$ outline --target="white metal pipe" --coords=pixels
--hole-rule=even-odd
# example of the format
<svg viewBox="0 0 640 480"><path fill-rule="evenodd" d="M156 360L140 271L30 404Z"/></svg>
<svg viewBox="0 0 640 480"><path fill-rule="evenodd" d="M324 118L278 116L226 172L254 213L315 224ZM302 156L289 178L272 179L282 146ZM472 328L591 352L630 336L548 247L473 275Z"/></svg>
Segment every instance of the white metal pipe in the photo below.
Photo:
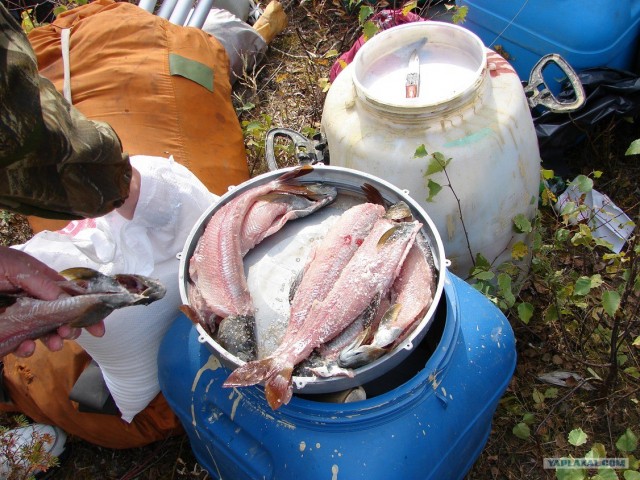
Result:
<svg viewBox="0 0 640 480"><path fill-rule="evenodd" d="M155 8L155 0L140 0L138 4L139 7L151 13L153 13L153 12Z"/></svg>
<svg viewBox="0 0 640 480"><path fill-rule="evenodd" d="M165 19L169 19L177 3L177 0L164 0L157 14L160 17Z"/></svg>
<svg viewBox="0 0 640 480"><path fill-rule="evenodd" d="M175 24L180 25L185 25L186 21L193 6L193 0L178 0L175 8L169 19L169 21Z"/></svg>
<svg viewBox="0 0 640 480"><path fill-rule="evenodd" d="M199 0L196 5L186 25L198 28L202 28L211 9L214 0Z"/></svg>

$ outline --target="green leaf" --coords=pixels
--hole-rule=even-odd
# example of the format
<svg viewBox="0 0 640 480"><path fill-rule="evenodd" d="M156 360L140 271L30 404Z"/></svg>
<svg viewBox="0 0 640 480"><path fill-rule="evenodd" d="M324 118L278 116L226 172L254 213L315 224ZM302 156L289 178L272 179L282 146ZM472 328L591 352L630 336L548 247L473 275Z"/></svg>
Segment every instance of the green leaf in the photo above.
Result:
<svg viewBox="0 0 640 480"><path fill-rule="evenodd" d="M639 336L633 341L632 345L638 347L640 347L640 336Z"/></svg>
<svg viewBox="0 0 640 480"><path fill-rule="evenodd" d="M511 255L512 259L517 260L522 260L528 255L529 251L528 247L523 241L517 241L513 246L511 251Z"/></svg>
<svg viewBox="0 0 640 480"><path fill-rule="evenodd" d="M631 366L633 367L628 367L624 369L624 373L625 373L636 379L640 379L640 372L637 367Z"/></svg>
<svg viewBox="0 0 640 480"><path fill-rule="evenodd" d="M640 472L630 470L626 470L623 474L624 480L640 480Z"/></svg>
<svg viewBox="0 0 640 480"><path fill-rule="evenodd" d="M569 239L570 235L570 231L566 229L562 228L561 228L556 231L555 237L557 241L563 243L567 241Z"/></svg>
<svg viewBox="0 0 640 480"><path fill-rule="evenodd" d="M607 314L613 317L619 308L620 304L620 295L618 292L609 290L604 292L602 296L603 306Z"/></svg>
<svg viewBox="0 0 640 480"><path fill-rule="evenodd" d="M475 263L476 268L485 269L483 270L488 270L491 266L490 262L480 253L476 254Z"/></svg>
<svg viewBox="0 0 640 480"><path fill-rule="evenodd" d="M414 158L422 158L428 156L428 153L424 144L422 144L416 149L414 154Z"/></svg>
<svg viewBox="0 0 640 480"><path fill-rule="evenodd" d="M541 169L541 174L543 179L548 180L554 177L555 175L554 171L553 170L545 169Z"/></svg>
<svg viewBox="0 0 640 480"><path fill-rule="evenodd" d="M534 306L530 303L526 302L521 302L517 308L518 316L523 323L528 324L533 315L534 310Z"/></svg>
<svg viewBox="0 0 640 480"><path fill-rule="evenodd" d="M525 440L529 438L530 436L530 430L529 426L525 423L524 422L520 422L514 427L512 431L515 436L521 439Z"/></svg>
<svg viewBox="0 0 640 480"><path fill-rule="evenodd" d="M374 11L373 7L368 6L364 5L360 7L359 14L358 18L361 25L365 23L365 22L369 17L373 15Z"/></svg>
<svg viewBox="0 0 640 480"><path fill-rule="evenodd" d="M491 271L479 271L473 275L473 279L474 278L481 281L487 281L492 280L495 276L495 274Z"/></svg>
<svg viewBox="0 0 640 480"><path fill-rule="evenodd" d="M528 412L524 414L522 418L522 421L528 425L535 423L535 415L532 413Z"/></svg>
<svg viewBox="0 0 640 480"><path fill-rule="evenodd" d="M584 175L579 175L569 184L574 185L578 188L580 192L585 193L590 192L593 188L593 180L588 177Z"/></svg>
<svg viewBox="0 0 640 480"><path fill-rule="evenodd" d="M499 274L497 279L498 283L499 291L507 305L510 309L515 303L516 299L512 292L512 284L511 277L504 273Z"/></svg>
<svg viewBox="0 0 640 480"><path fill-rule="evenodd" d="M638 445L636 436L631 429L627 428L626 432L618 439L616 443L616 447L621 451L626 452L634 452Z"/></svg>
<svg viewBox="0 0 640 480"><path fill-rule="evenodd" d="M561 480L586 480L587 476L586 477L586 472L584 469L568 468L557 468L556 471L556 479Z"/></svg>
<svg viewBox="0 0 640 480"><path fill-rule="evenodd" d="M370 21L368 21L364 23L363 28L363 34L364 38L368 40L377 34L379 30L379 27L374 23Z"/></svg>
<svg viewBox="0 0 640 480"><path fill-rule="evenodd" d="M63 5L58 5L53 9L53 13L55 17L57 17L62 13L66 11L67 11L67 7Z"/></svg>
<svg viewBox="0 0 640 480"><path fill-rule="evenodd" d="M558 393L558 389L554 387L549 387L551 388L547 388L544 393L545 398L554 399L552 398L557 398Z"/></svg>
<svg viewBox="0 0 640 480"><path fill-rule="evenodd" d="M439 156L437 151L436 153L432 154L431 158L427 164L427 168L425 176L433 175L432 174L441 172L444 170L451 160L452 159L445 159L440 153Z"/></svg>
<svg viewBox="0 0 640 480"><path fill-rule="evenodd" d="M532 231L532 227L531 223L527 217L523 214L518 214L513 218L513 222L514 230L518 233L528 233Z"/></svg>
<svg viewBox="0 0 640 480"><path fill-rule="evenodd" d="M571 431L568 436L568 441L571 445L578 446L585 444L588 438L586 433L580 428Z"/></svg>
<svg viewBox="0 0 640 480"><path fill-rule="evenodd" d="M413 1L408 2L403 6L402 11L403 15L407 15L411 10L418 8L418 2L417 0L413 0Z"/></svg>
<svg viewBox="0 0 640 480"><path fill-rule="evenodd" d="M441 191L443 187L439 184L429 179L427 183L427 187L429 192L429 195L426 200L428 202L432 202L434 197Z"/></svg>
<svg viewBox="0 0 640 480"><path fill-rule="evenodd" d="M625 153L625 155L635 155L640 154L640 139L635 139L630 145Z"/></svg>
<svg viewBox="0 0 640 480"><path fill-rule="evenodd" d="M585 458L590 459L597 459L606 458L606 450L603 444L599 443L594 443L591 449L585 456Z"/></svg>
<svg viewBox="0 0 640 480"><path fill-rule="evenodd" d="M610 467L602 467L598 468L598 472L599 473L592 477L592 480L618 480L618 477L614 470Z"/></svg>
<svg viewBox="0 0 640 480"><path fill-rule="evenodd" d="M591 281L590 277L582 276L576 280L574 291L576 295L584 296L588 294L591 289Z"/></svg>
<svg viewBox="0 0 640 480"><path fill-rule="evenodd" d="M532 395L533 399L536 404L540 404L544 403L545 398L543 393L542 393L538 390L534 388Z"/></svg>

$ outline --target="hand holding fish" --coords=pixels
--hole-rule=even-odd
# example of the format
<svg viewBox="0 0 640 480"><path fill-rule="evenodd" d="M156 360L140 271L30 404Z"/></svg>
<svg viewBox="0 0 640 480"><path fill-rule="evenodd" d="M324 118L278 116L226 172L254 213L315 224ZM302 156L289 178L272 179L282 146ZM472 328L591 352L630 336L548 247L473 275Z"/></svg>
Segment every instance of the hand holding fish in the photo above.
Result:
<svg viewBox="0 0 640 480"><path fill-rule="evenodd" d="M21 251L0 246L0 292L9 293L23 290L33 297L43 300L53 300L68 295L60 286L58 282L65 279L60 274L35 258ZM56 332L43 336L41 340L49 350L56 351L61 349L65 339L76 339L79 335L82 329L72 327L67 324L59 326ZM16 356L27 357L32 355L36 346L34 340L26 339L13 352ZM88 332L95 336L104 336L104 323L100 322L85 328Z"/></svg>

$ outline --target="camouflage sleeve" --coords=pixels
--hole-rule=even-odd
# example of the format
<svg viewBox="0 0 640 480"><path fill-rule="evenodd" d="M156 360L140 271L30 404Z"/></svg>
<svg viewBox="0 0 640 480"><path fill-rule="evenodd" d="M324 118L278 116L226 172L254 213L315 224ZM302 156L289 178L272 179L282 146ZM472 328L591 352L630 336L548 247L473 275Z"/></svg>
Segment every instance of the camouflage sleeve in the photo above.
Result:
<svg viewBox="0 0 640 480"><path fill-rule="evenodd" d="M38 74L35 54L20 27L1 3L0 6L0 207L20 213L50 218L69 219L100 216L121 205L128 195L131 176L131 168L127 154L123 153L119 138L108 124L87 119L61 96L52 83Z"/></svg>

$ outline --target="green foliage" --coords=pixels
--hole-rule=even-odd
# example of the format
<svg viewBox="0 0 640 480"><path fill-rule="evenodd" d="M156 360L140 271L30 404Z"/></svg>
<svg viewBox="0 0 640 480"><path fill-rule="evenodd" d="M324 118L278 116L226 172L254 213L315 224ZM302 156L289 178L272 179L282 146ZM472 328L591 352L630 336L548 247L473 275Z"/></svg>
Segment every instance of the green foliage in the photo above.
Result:
<svg viewBox="0 0 640 480"><path fill-rule="evenodd" d="M624 434L619 437L616 443L616 446L621 452L630 453L636 450L638 446L638 441L637 437L631 429L628 427Z"/></svg>
<svg viewBox="0 0 640 480"><path fill-rule="evenodd" d="M568 436L568 441L571 445L578 446L585 444L588 438L585 432L580 428L571 431Z"/></svg>
<svg viewBox="0 0 640 480"><path fill-rule="evenodd" d="M636 155L640 154L640 139L635 139L630 145L627 150L626 149L625 155Z"/></svg>

